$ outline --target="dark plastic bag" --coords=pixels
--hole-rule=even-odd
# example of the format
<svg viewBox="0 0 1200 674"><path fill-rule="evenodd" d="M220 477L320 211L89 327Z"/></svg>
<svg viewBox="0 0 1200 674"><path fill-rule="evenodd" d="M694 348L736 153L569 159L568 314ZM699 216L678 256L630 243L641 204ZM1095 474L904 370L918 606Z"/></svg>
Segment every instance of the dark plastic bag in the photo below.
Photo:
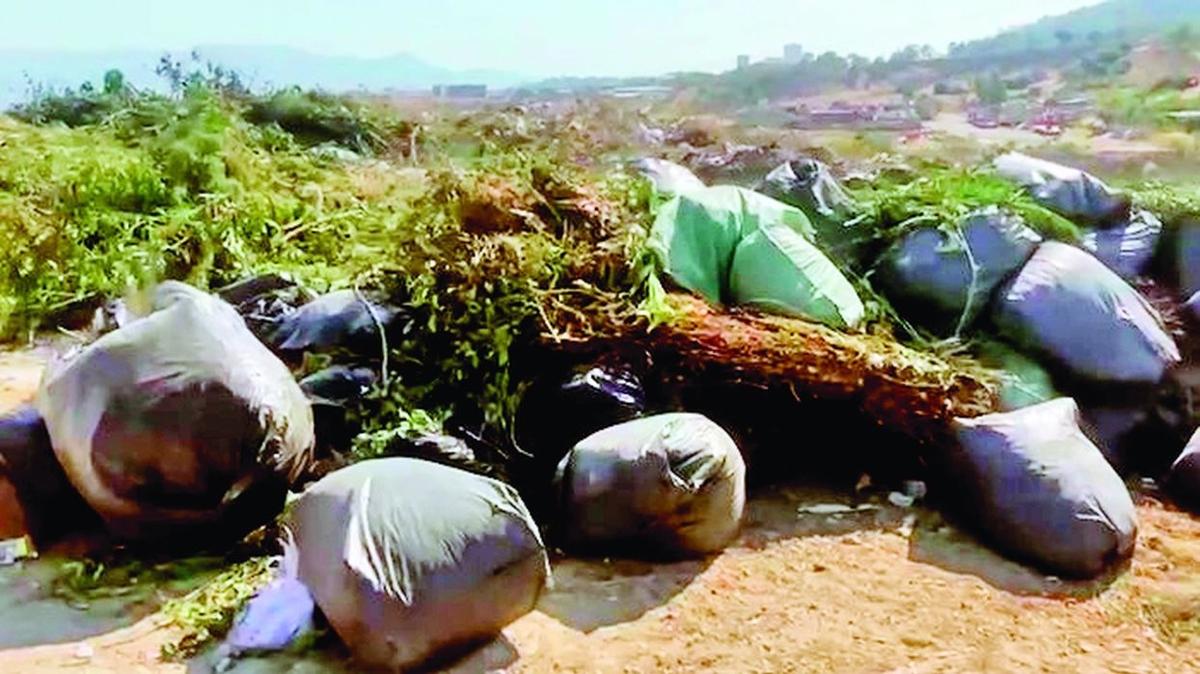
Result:
<svg viewBox="0 0 1200 674"><path fill-rule="evenodd" d="M634 420L599 431L578 443L559 465L555 480L561 519L559 528L567 546L608 555L616 548L676 557L699 556L721 550L737 533L745 501L745 467L740 451L730 436L719 426L700 414L672 413Z"/></svg>
<svg viewBox="0 0 1200 674"><path fill-rule="evenodd" d="M1200 513L1200 430L1190 440L1185 448L1172 465L1164 481L1167 488L1173 497L1183 506L1195 512Z"/></svg>
<svg viewBox="0 0 1200 674"><path fill-rule="evenodd" d="M535 384L523 399L519 409L514 434L520 449L551 469L578 441L599 430L641 416L647 406L641 379L627 368L596 365L577 369L564 381L544 380Z"/></svg>
<svg viewBox="0 0 1200 674"><path fill-rule="evenodd" d="M165 282L154 291L152 312L101 338L73 356L49 364L36 400L55 452L69 479L114 532L132 538L235 536L273 517L282 507L286 487L311 464L314 439L311 407L287 368L248 329L230 305L180 282Z"/></svg>
<svg viewBox="0 0 1200 674"><path fill-rule="evenodd" d="M533 609L550 576L548 558L537 527L515 490L499 481L418 459L394 458L363 461L330 474L307 490L288 515L298 551L298 578L307 586L332 627L362 666L389 671L409 670L494 638L505 626Z"/></svg>
<svg viewBox="0 0 1200 674"><path fill-rule="evenodd" d="M1180 223L1175 232L1174 251L1174 261L1176 274L1182 297L1188 298L1200 292L1200 221L1190 220Z"/></svg>
<svg viewBox="0 0 1200 674"><path fill-rule="evenodd" d="M1130 453L1137 448L1131 445L1130 439L1137 436L1137 431L1148 423L1152 415L1149 409L1131 407L1107 407L1089 406L1081 409L1081 418L1084 427L1111 466L1120 473L1126 471L1131 463Z"/></svg>
<svg viewBox="0 0 1200 674"><path fill-rule="evenodd" d="M29 405L0 417L0 540L29 535L37 547L44 547L70 534L96 530L101 523L99 518L84 502L68 479L56 457L44 422L37 410Z"/></svg>
<svg viewBox="0 0 1200 674"><path fill-rule="evenodd" d="M315 602L307 588L299 579L299 552L290 533L285 528L284 551L272 580L255 594L237 616L224 641L218 650L216 672L227 671L233 659L245 655L282 651L296 645L315 633Z"/></svg>
<svg viewBox="0 0 1200 674"><path fill-rule="evenodd" d="M754 189L767 196L800 209L810 220L815 230L816 243L824 252L840 262L856 266L861 263L867 246L873 237L868 228L854 221L863 212L861 207L842 186L826 164L812 158L802 158L781 164L771 171Z"/></svg>
<svg viewBox="0 0 1200 674"><path fill-rule="evenodd" d="M985 308L993 292L1002 282L1027 262L1042 239L1018 217L991 207L967 216L948 232L933 227L916 230L904 236L885 252L876 266L875 275L879 288L906 317L938 333L955 334L972 325Z"/></svg>
<svg viewBox="0 0 1200 674"><path fill-rule="evenodd" d="M1169 368L1180 362L1180 353L1155 310L1140 294L1089 254L1066 244L1047 241L1014 278L997 291L991 318L1001 334L1030 352L1051 360L1079 379L1149 385L1157 384Z"/></svg>
<svg viewBox="0 0 1200 674"><path fill-rule="evenodd" d="M1184 305L1184 307L1190 315L1194 321L1200 322L1200 292L1197 292L1188 298Z"/></svg>
<svg viewBox="0 0 1200 674"><path fill-rule="evenodd" d="M386 334L396 320L404 315L400 308L376 302L353 290L341 290L322 296L279 318L270 338L270 344L279 352L290 354L327 351L336 348L346 349L357 354L379 356L384 344L378 329L382 326Z"/></svg>
<svg viewBox="0 0 1200 674"><path fill-rule="evenodd" d="M233 306L243 318L248 328L265 343L270 344L272 334L282 317L293 312L299 307L316 299L315 294L279 274L265 274L240 280L215 291L216 295Z"/></svg>
<svg viewBox="0 0 1200 674"><path fill-rule="evenodd" d="M1052 572L1074 577L1095 577L1133 553L1137 529L1135 508L1124 483L1080 428L1078 410L1074 400L1063 398L1013 412L956 420L953 424L959 445L952 462L968 513L983 533L1003 551Z"/></svg>
<svg viewBox="0 0 1200 674"><path fill-rule="evenodd" d="M352 367L344 365L334 365L307 376L298 384L311 401L344 405L365 395L378 379L373 369L362 367Z"/></svg>
<svg viewBox="0 0 1200 674"><path fill-rule="evenodd" d="M348 450L353 439L361 429L352 423L348 414L348 408L367 394L377 381L377 374L370 368L335 365L309 375L299 382L300 387L312 404L317 447L325 453L332 449L343 453Z"/></svg>
<svg viewBox="0 0 1200 674"><path fill-rule="evenodd" d="M1084 232L1080 243L1081 247L1089 252L1124 279L1131 280L1143 275L1155 256L1163 228L1161 221L1146 210L1137 210L1129 221L1121 225L1105 229L1095 229Z"/></svg>
<svg viewBox="0 0 1200 674"><path fill-rule="evenodd" d="M1076 224L1099 227L1116 226L1128 221L1131 214L1131 200L1128 195L1112 189L1096 177L1079 170L1014 152L995 159L995 167L1001 176L1023 186L1037 202Z"/></svg>

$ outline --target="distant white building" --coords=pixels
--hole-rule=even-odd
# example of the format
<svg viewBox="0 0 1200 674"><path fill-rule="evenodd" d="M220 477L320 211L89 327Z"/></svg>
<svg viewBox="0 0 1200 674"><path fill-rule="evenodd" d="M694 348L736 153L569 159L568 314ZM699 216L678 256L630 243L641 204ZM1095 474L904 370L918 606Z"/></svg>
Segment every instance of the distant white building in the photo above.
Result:
<svg viewBox="0 0 1200 674"><path fill-rule="evenodd" d="M750 56L745 54L737 55L737 69L742 70L749 67L750 63Z"/></svg>
<svg viewBox="0 0 1200 674"><path fill-rule="evenodd" d="M671 87L650 85L639 86L619 87L608 90L608 95L617 98L625 99L638 98L662 98L668 96L672 91Z"/></svg>
<svg viewBox="0 0 1200 674"><path fill-rule="evenodd" d="M785 44L783 51L783 61L790 64L802 63L804 56L804 51L802 45L795 43Z"/></svg>
<svg viewBox="0 0 1200 674"><path fill-rule="evenodd" d="M432 92L435 97L453 99L482 99L487 97L487 86L482 84L451 84L449 85L435 85Z"/></svg>

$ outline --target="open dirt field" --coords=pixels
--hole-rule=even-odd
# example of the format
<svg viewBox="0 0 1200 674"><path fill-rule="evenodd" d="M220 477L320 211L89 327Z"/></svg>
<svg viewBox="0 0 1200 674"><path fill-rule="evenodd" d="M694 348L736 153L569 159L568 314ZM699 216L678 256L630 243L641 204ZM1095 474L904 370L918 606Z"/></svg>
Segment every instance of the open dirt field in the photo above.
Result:
<svg viewBox="0 0 1200 674"><path fill-rule="evenodd" d="M851 490L796 486L773 488L752 497L741 539L721 556L701 562L657 564L611 560L557 560L554 590L546 595L537 611L512 625L499 640L454 668L457 672L843 672L848 673L1081 672L1180 673L1200 671L1200 522L1142 494L1138 508L1141 528L1138 551L1130 567L1114 577L1087 584L1063 583L996 556L929 510L893 508L877 495L856 497ZM0 579L0 672L202 672L210 669L203 659L186 665L159 662L159 647L172 636L144 606L125 614L106 606L80 612L45 596L45 565L31 569L10 568ZM32 396L41 363L36 353L0 353L0 409L9 408ZM244 661L235 672L353 671L336 661L281 659ZM845 514L810 514L805 508L830 502L867 507Z"/></svg>

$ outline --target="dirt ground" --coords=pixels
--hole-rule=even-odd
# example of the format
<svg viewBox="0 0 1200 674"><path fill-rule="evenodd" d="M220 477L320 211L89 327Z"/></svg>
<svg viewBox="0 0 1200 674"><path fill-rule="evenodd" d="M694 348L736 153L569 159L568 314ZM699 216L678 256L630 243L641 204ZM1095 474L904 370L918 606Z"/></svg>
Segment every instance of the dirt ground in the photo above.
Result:
<svg viewBox="0 0 1200 674"><path fill-rule="evenodd" d="M1059 142L1059 138L1043 136L1027 129L1004 127L986 129L976 127L969 122L966 114L958 112L942 112L934 119L926 123L926 127L932 131L962 138L970 138L989 145L1000 146L1013 146L1026 149L1033 149ZM1085 143L1088 154L1096 156L1121 157L1128 159L1139 158L1150 160L1171 154L1169 150L1146 140L1129 140L1105 136L1078 136L1072 136L1072 141Z"/></svg>
<svg viewBox="0 0 1200 674"><path fill-rule="evenodd" d="M1044 576L995 555L928 509L892 507L877 494L860 497L822 487L777 487L751 498L742 537L729 550L711 560L671 564L568 559L555 562L555 587L532 614L511 625L502 638L453 668L457 672L826 672L903 674L985 672L1200 672L1200 522L1144 494L1139 496L1140 538L1134 561L1115 576L1090 583L1068 583ZM44 624L44 643L0 650L0 672L203 672L209 669L204 659L185 665L159 662L158 651L172 635L153 615L81 640L64 624ZM0 353L0 410L28 399L36 385L39 357L23 353ZM281 658L243 662L236 672L315 672L350 671L335 662ZM14 585L0 583L0 643L22 604L33 608L46 598L6 596ZM842 514L807 513L813 505L833 503L867 507ZM26 611L25 616L56 614L70 622L69 607L53 612Z"/></svg>

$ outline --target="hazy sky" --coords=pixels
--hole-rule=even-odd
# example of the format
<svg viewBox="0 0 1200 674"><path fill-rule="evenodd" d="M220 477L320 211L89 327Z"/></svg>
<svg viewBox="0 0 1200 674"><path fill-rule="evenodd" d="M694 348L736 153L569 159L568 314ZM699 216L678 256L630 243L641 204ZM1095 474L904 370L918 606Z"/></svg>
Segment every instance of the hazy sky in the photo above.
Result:
<svg viewBox="0 0 1200 674"><path fill-rule="evenodd" d="M747 53L759 58L778 54L782 43L799 42L809 51L833 50L874 56L887 54L909 43L926 43L943 48L948 42L987 36L1001 29L1099 2L1095 0L392 0L0 0L0 48L43 48L59 50L186 49L200 44L287 45L321 53L377 56L407 52L439 65L457 68L494 68L541 76L559 74L654 74L684 69L723 70L731 67L736 54Z"/></svg>

